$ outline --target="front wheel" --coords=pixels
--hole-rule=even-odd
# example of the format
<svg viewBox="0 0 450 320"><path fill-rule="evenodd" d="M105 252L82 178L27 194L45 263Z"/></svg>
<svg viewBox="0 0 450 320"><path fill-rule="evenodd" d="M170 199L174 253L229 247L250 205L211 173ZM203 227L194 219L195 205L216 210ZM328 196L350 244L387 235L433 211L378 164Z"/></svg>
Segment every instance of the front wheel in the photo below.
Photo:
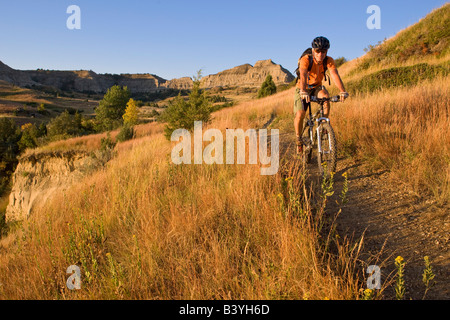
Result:
<svg viewBox="0 0 450 320"><path fill-rule="evenodd" d="M331 172L335 172L336 168L337 158L336 138L332 127L329 122L324 122L319 125L318 129L318 138L317 142L318 144L317 153L317 157L319 169L320 173L327 178Z"/></svg>

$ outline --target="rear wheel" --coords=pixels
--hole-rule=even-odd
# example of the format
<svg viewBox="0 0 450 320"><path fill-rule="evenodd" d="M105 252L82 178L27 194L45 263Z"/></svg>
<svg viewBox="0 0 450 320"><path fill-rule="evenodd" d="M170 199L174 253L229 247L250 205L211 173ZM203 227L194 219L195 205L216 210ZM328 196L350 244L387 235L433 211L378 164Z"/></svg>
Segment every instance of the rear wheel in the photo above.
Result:
<svg viewBox="0 0 450 320"><path fill-rule="evenodd" d="M336 168L337 159L336 138L332 127L328 122L324 122L319 125L319 133L320 139L318 138L317 158L318 162L319 170L322 175L328 177L331 172L335 172Z"/></svg>

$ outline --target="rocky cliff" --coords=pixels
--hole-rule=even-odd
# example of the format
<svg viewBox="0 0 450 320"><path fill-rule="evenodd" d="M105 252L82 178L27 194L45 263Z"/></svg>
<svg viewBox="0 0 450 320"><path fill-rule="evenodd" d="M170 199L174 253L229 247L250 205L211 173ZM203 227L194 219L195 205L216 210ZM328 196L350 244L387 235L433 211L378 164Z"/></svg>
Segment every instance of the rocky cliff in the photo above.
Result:
<svg viewBox="0 0 450 320"><path fill-rule="evenodd" d="M294 76L280 65L274 63L271 59L258 61L254 65L246 64L229 69L216 74L207 76L202 79L202 86L206 88L210 88L222 86L260 87L263 82L269 73L272 77L276 85L286 84L294 80Z"/></svg>
<svg viewBox="0 0 450 320"><path fill-rule="evenodd" d="M64 152L51 152L21 156L19 163L13 176L13 185L6 213L6 221L14 221L26 219L34 209L43 204L56 193L64 190L84 176L100 167L103 163L90 153L77 151L68 151Z"/></svg>
<svg viewBox="0 0 450 320"><path fill-rule="evenodd" d="M53 71L40 69L27 71L15 70L0 62L0 80L4 80L20 87L53 87L63 91L67 91L101 93L105 93L107 89L114 85L127 86L132 93L149 93L162 90L173 89L179 90L184 89L190 89L194 81L189 77L167 80L152 74L98 74L92 71ZM202 87L209 88L223 86L259 87L262 83L268 74L271 74L276 84L286 84L294 79L293 75L280 65L276 64L271 60L263 60L255 63L254 66L247 64L223 71L216 74L207 76L202 79Z"/></svg>

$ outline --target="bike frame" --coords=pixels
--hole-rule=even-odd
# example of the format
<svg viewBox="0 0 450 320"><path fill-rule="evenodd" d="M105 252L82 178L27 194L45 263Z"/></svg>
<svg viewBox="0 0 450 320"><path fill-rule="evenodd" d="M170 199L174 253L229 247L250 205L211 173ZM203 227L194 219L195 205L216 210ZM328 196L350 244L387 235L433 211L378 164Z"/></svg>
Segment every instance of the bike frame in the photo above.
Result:
<svg viewBox="0 0 450 320"><path fill-rule="evenodd" d="M324 122L330 123L330 118L324 117L323 112L323 106L326 101L335 102L339 102L339 96L335 96L330 98L318 98L314 96L311 96L311 101L308 108L309 112L309 117L307 120L307 126L303 128L302 137L305 131L305 130L309 130L311 140L309 141L311 150L312 149L317 138L317 142L318 152L320 153L324 152L326 154L331 152L328 151L322 151L322 142L320 134L320 124ZM314 102L320 104L320 109L313 116L312 111L311 102ZM315 139L313 134L314 128L314 122L317 122L316 135L316 139ZM329 151L332 147L331 144L331 140L329 140Z"/></svg>
<svg viewBox="0 0 450 320"><path fill-rule="evenodd" d="M308 129L310 133L311 141L311 148L313 147L314 143L314 137L313 133L314 127L314 121L317 122L316 134L318 145L318 151L322 153L321 142L321 138L319 132L320 127L320 123L323 121L330 122L330 119L323 116L323 107L324 101L320 101L322 102L316 102L320 105L320 109L316 112L317 113L313 116L311 108L311 102L308 108L309 112L309 116L307 120L307 126L304 127L302 135L303 137L303 133ZM320 113L320 117L318 119L317 117Z"/></svg>

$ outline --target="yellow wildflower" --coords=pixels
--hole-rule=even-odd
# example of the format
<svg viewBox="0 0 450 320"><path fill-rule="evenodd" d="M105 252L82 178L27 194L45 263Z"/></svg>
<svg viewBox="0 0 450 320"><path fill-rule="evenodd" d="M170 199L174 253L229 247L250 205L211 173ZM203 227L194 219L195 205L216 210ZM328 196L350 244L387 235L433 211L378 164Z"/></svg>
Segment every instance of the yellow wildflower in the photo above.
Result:
<svg viewBox="0 0 450 320"><path fill-rule="evenodd" d="M404 258L400 256L398 256L395 260L396 263L398 264L402 264L404 262Z"/></svg>

